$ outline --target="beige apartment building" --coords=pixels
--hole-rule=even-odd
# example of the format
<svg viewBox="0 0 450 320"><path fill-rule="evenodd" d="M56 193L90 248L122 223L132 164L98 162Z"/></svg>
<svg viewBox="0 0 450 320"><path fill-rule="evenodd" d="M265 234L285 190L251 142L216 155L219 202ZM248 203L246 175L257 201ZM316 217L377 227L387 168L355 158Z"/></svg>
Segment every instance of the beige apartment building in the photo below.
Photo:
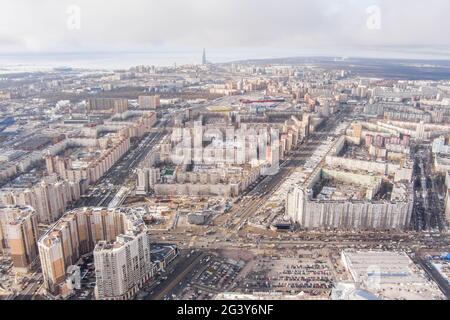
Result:
<svg viewBox="0 0 450 320"><path fill-rule="evenodd" d="M160 107L161 105L160 100L160 96L156 95L146 96L148 95L142 95L138 97L138 103L140 108L145 109L155 109Z"/></svg>
<svg viewBox="0 0 450 320"><path fill-rule="evenodd" d="M30 270L38 255L37 242L38 237L37 220L37 215L35 210L28 206L20 206L0 205L0 248L3 252L7 252L11 257L13 264L13 271L17 272L26 273Z"/></svg>
<svg viewBox="0 0 450 320"><path fill-rule="evenodd" d="M134 238L141 253L149 252L149 245L145 225L140 215L131 208L119 208L115 209L99 208L81 208L67 213L39 240L38 245L45 288L52 294L57 295L65 291L66 271L71 265L75 265L81 257L94 251L94 256L97 274L101 275L103 271L101 253L106 252L98 249L97 244L106 250L109 246L116 248L133 246ZM99 289L98 299L115 299L119 297L125 298L132 290L150 276L151 268L150 257L148 254L148 260L146 256L140 257L140 261L145 264L145 270L133 282L133 286L127 284L126 290L103 291L106 275L97 277ZM138 236L141 232L146 236ZM105 264L104 268L109 267Z"/></svg>

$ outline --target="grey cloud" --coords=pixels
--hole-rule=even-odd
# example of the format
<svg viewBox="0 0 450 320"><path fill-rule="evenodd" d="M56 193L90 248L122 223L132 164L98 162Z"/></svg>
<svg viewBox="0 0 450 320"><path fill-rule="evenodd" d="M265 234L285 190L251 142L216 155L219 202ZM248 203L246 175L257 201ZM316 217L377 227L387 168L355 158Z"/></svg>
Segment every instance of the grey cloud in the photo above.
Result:
<svg viewBox="0 0 450 320"><path fill-rule="evenodd" d="M450 29L450 20L446 17L450 8L450 2L446 0L297 0L148 0L95 0L44 0L40 1L26 0L20 1L4 0L0 14L0 35L6 35L9 41L0 41L0 50L33 51L124 50L146 49L158 47L184 48L188 47L231 48L269 48L289 52L302 49L337 50L341 47L354 49L389 46L416 46L431 49L435 46L450 47L450 37L446 36ZM72 31L66 29L67 7L74 4L81 8L81 29ZM381 30L369 30L366 26L368 15L365 8L377 4L381 10Z"/></svg>

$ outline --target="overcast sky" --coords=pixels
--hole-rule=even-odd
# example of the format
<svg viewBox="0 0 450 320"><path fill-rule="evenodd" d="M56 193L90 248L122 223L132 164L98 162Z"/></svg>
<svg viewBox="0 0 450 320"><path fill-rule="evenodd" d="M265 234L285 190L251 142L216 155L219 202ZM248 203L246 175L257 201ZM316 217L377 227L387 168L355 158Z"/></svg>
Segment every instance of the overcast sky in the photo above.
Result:
<svg viewBox="0 0 450 320"><path fill-rule="evenodd" d="M445 0L248 0L39 0L2 0L0 7L0 53L12 53L124 51L194 50L205 47L209 50L226 52L240 50L251 54L265 52L269 55L288 56L311 54L361 56L396 56L418 55L426 57L450 58L450 1ZM80 24L78 29L75 11L67 12L72 4L80 8ZM378 20L376 11L367 12L367 7L378 6L380 15Z"/></svg>

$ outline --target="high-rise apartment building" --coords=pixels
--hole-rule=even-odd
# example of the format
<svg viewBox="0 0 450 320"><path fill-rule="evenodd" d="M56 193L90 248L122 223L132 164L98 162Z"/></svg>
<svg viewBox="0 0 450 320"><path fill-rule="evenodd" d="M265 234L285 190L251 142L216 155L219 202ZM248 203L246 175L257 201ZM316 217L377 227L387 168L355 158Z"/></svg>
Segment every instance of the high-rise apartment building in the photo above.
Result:
<svg viewBox="0 0 450 320"><path fill-rule="evenodd" d="M69 203L78 200L81 192L79 183L65 180L59 180L55 174L47 176L41 181L30 188L5 188L0 193L0 203L6 205L12 205L31 206L36 210L38 221L42 223L53 223L64 213L65 209Z"/></svg>
<svg viewBox="0 0 450 320"><path fill-rule="evenodd" d="M122 113L129 109L128 108L128 100L119 98L88 98L87 101L87 107L86 107L88 112L101 112Z"/></svg>
<svg viewBox="0 0 450 320"><path fill-rule="evenodd" d="M352 133L354 138L356 138L360 139L362 134L362 125L360 124L353 124L353 131Z"/></svg>
<svg viewBox="0 0 450 320"><path fill-rule="evenodd" d="M107 291L103 294L102 288L109 286L103 282L106 276L98 278L100 289L98 297L111 299L124 298L133 292L136 285L140 285L150 277L151 267L150 261L145 254L149 247L145 224L142 218L138 212L131 208L108 209L104 208L82 208L67 213L40 239L38 243L45 288L50 292L56 295L64 291L65 282L68 268L76 263L81 256L95 250L96 244L100 242L101 246L117 248L129 242L124 250L129 254L135 251L132 240L135 236L140 252L139 265L145 264L145 269L150 271L144 275L141 271L133 273L133 286L126 288L124 296L122 289L118 291ZM102 265L104 263L95 261L95 265ZM109 269L109 265L105 265L101 268ZM118 292L122 292L118 297L114 296ZM133 267L137 262L133 260Z"/></svg>
<svg viewBox="0 0 450 320"><path fill-rule="evenodd" d="M37 217L36 211L32 207L26 206L9 206L0 205L0 249L8 251L13 263L13 271L27 273L28 272L38 256L37 241L38 240Z"/></svg>
<svg viewBox="0 0 450 320"><path fill-rule="evenodd" d="M140 108L145 109L155 109L160 107L161 105L160 100L160 96L156 95L149 95L151 96L146 95L142 95L138 97L138 103Z"/></svg>
<svg viewBox="0 0 450 320"><path fill-rule="evenodd" d="M161 178L160 171L156 168L140 168L138 171L138 176L136 190L136 194L141 195L148 193L150 189L153 189L155 185L160 179Z"/></svg>
<svg viewBox="0 0 450 320"><path fill-rule="evenodd" d="M94 256L96 279L96 283L95 294L97 299L128 299L138 292L140 286L150 278L152 270L152 264L150 258L150 246L148 237L146 233L133 233L135 232L124 235L119 235L115 242L100 241L96 246L94 250Z"/></svg>

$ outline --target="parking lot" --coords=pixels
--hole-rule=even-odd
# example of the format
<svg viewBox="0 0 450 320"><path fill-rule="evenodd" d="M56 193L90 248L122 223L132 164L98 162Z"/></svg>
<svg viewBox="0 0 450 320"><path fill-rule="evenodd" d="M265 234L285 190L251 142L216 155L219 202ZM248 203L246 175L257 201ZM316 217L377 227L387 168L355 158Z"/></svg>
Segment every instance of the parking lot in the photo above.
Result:
<svg viewBox="0 0 450 320"><path fill-rule="evenodd" d="M291 253L285 252L284 256L275 254L259 256L252 262L248 272L240 281L237 290L244 293L261 292L278 292L286 294L298 294L302 292L312 296L328 296L331 291L332 285L336 277L335 272L330 259L327 254L322 254L317 252L301 253Z"/></svg>
<svg viewBox="0 0 450 320"><path fill-rule="evenodd" d="M213 299L218 293L231 290L237 276L245 265L245 262L241 261L237 261L227 258L221 257L214 253L207 253L201 257L193 267L191 272L181 279L177 285L169 293L164 296L164 299L173 299L177 300L182 299L192 300L199 299Z"/></svg>

